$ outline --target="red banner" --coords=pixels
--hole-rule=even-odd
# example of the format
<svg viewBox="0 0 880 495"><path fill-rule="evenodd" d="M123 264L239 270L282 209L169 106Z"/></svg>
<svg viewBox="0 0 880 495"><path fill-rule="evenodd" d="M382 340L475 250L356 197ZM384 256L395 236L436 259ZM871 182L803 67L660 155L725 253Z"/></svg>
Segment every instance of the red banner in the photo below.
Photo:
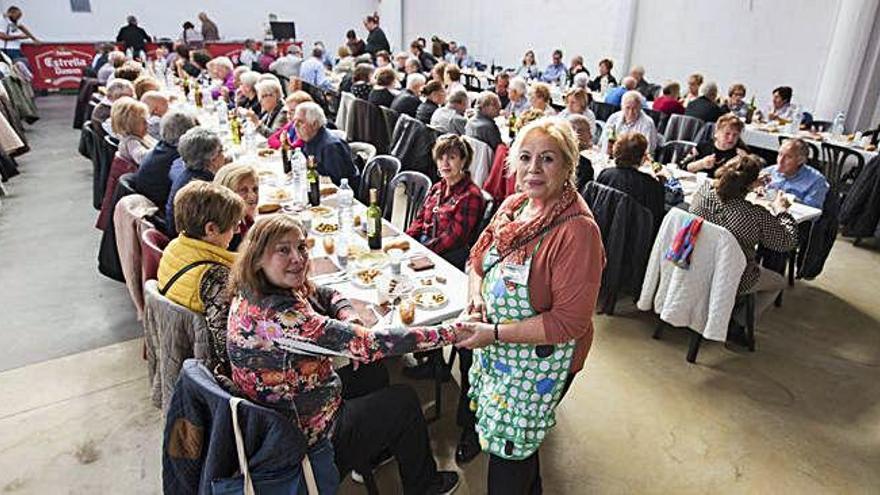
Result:
<svg viewBox="0 0 880 495"><path fill-rule="evenodd" d="M79 85L84 70L90 66L96 53L96 43L75 42L71 43L60 43L22 44L22 53L28 60L34 75L33 87L38 90L78 89ZM205 44L205 49L212 57L227 56L237 64L239 55L244 47L244 42L218 42ZM153 58L158 44L151 43L147 45L147 50L148 57ZM286 49L290 42L283 42L278 44L279 49Z"/></svg>

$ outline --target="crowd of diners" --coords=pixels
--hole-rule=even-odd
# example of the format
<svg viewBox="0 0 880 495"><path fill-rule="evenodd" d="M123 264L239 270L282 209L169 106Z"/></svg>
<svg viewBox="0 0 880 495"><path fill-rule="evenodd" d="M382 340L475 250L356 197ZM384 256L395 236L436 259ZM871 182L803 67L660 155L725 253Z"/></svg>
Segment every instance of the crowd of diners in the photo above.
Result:
<svg viewBox="0 0 880 495"><path fill-rule="evenodd" d="M135 188L159 208L159 219L171 240L159 264L158 283L170 300L206 316L211 340L209 369L232 380L238 393L255 402L296 414L312 450L333 449L337 471L345 476L354 466L397 458L403 493L451 493L459 483L456 472L437 470L419 400L409 386L390 384L383 358L455 344L460 348L462 379L457 421L462 430L454 458L462 464L488 452L488 493L540 493L538 449L554 422L554 410L583 366L593 338L592 320L605 259L600 231L579 191L591 179L626 193L653 214L656 231L666 211L664 175L643 171L659 141L653 121L642 110L649 105L660 112L690 114L717 123L712 139L699 144L684 167L709 178L690 201L690 211L729 230L737 238L748 261L738 293L757 293L761 312L784 286L782 276L757 264L756 246L785 253L797 244L798 230L783 193L774 198L775 214L746 200L749 191L771 188L793 194L798 201L821 208L829 186L820 172L807 165L808 144L798 138L785 141L771 167L750 152L741 140L745 86L735 83L719 105L717 86L699 74L689 75L684 96L675 81L658 87L646 81L644 67L635 67L617 84L611 59L602 59L594 76L577 54L566 67L559 49L543 69L530 49L518 67L495 74L493 88L473 95L462 84L462 71L476 66L465 45L436 38L413 40L407 52L393 54L375 13L365 18L366 40L350 29L334 57L318 42L304 55L296 44L280 55L274 45L248 43L237 60L211 56L182 42L157 51L175 77L212 80L212 95L243 112L274 149L286 141L317 159L320 175L355 184L359 173L347 142L332 131L323 106L304 86L330 91L335 73L341 91L408 115L443 132L432 150L439 178L405 233L468 272L468 307L459 321L430 327L367 329L344 293L310 282L308 234L299 222L284 214L258 216L259 178L253 166L227 159L221 137L176 105L140 61L112 49L96 72L107 93L92 115L93 127L119 139L118 156L136 165ZM475 150L465 137L479 140L506 157L502 173L476 185L469 172ZM274 343L280 337L303 338L361 363L334 370L330 357L293 356ZM598 137L590 101L596 91L621 104ZM583 151L605 148L613 128L612 166L597 173ZM787 118L792 89L777 87L765 118ZM482 192L491 181L499 206L483 231L477 230L486 206ZM496 120L499 116L518 119L515 137L506 145ZM566 85L565 108L553 109L550 84ZM413 377L433 376L434 365L429 361L407 371ZM734 325L729 338L742 341L742 325ZM536 379L535 368L559 370ZM339 479L320 480L332 493Z"/></svg>

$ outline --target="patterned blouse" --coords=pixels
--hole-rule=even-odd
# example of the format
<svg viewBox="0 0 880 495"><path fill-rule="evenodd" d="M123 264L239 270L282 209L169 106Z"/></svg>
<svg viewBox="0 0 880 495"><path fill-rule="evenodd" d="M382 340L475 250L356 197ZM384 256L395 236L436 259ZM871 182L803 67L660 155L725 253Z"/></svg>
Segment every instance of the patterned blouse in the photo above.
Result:
<svg viewBox="0 0 880 495"><path fill-rule="evenodd" d="M230 304L226 289L229 272L229 267L217 265L207 269L201 278L200 287L200 296L205 308L205 316L209 333L210 353L207 366L210 370L214 370L225 376L229 376L229 361L226 348L227 323Z"/></svg>
<svg viewBox="0 0 880 495"><path fill-rule="evenodd" d="M754 286L759 276L759 269L756 259L756 249L759 244L773 251L784 252L790 251L797 246L798 234L797 222L787 211L775 216L765 207L750 202L743 198L722 202L709 182L705 182L698 190L691 201L690 212L730 231L738 241L747 259L747 265L742 277L738 292L745 293Z"/></svg>
<svg viewBox="0 0 880 495"><path fill-rule="evenodd" d="M333 369L331 358L327 356L314 357L288 352L279 346L275 339L290 338L301 340L365 361L375 361L387 356L431 349L453 343L456 338L451 326L370 329L319 314L309 301L287 292L269 294L260 298L245 294L238 295L232 300L228 322L227 345L232 371L232 380L248 399L278 409L283 409L296 418L298 425L313 445L331 432L341 401L341 380ZM332 292L330 305L340 305L342 297L338 292Z"/></svg>
<svg viewBox="0 0 880 495"><path fill-rule="evenodd" d="M420 210L407 229L408 234L436 253L443 253L459 247L467 246L471 242L484 209L484 202L481 190L466 176L450 188L445 181L441 180L432 186Z"/></svg>

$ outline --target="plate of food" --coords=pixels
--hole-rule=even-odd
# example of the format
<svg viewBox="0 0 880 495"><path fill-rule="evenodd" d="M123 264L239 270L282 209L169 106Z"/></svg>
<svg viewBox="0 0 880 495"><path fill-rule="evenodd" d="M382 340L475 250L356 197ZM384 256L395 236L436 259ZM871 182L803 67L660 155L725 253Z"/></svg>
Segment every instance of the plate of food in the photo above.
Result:
<svg viewBox="0 0 880 495"><path fill-rule="evenodd" d="M323 217L332 215L335 211L333 209L327 206L321 205L313 206L308 209L314 216L319 217Z"/></svg>
<svg viewBox="0 0 880 495"><path fill-rule="evenodd" d="M331 184L332 185L321 185L319 192L320 196L323 197L331 196L337 192L337 188L336 186Z"/></svg>
<svg viewBox="0 0 880 495"><path fill-rule="evenodd" d="M383 272L379 269L375 268L363 268L353 272L350 281L351 279L352 284L358 287L370 289L375 288L378 281Z"/></svg>
<svg viewBox="0 0 880 495"><path fill-rule="evenodd" d="M379 292L377 301L381 304L387 301L403 296L412 292L414 285L413 280L404 275L388 275L379 279L376 286Z"/></svg>
<svg viewBox="0 0 880 495"><path fill-rule="evenodd" d="M355 265L362 268L384 268L389 262L389 257L386 253L379 251L369 251L358 255L355 258Z"/></svg>
<svg viewBox="0 0 880 495"><path fill-rule="evenodd" d="M257 151L257 155L260 157L267 157L271 156L275 153L274 149L265 148L267 149L261 149Z"/></svg>
<svg viewBox="0 0 880 495"><path fill-rule="evenodd" d="M270 214L278 211L283 207L277 203L263 203L258 206L258 214Z"/></svg>
<svg viewBox="0 0 880 495"><path fill-rule="evenodd" d="M290 201L292 198L291 194L286 190L282 188L276 188L267 195L269 200L271 200L274 202L283 202Z"/></svg>
<svg viewBox="0 0 880 495"><path fill-rule="evenodd" d="M338 232L339 228L338 224L334 223L324 222L320 222L314 223L312 229L316 234L323 235L330 235L334 234Z"/></svg>
<svg viewBox="0 0 880 495"><path fill-rule="evenodd" d="M412 299L419 308L431 310L440 308L448 304L448 298L442 290L435 286L429 286L416 289L412 294Z"/></svg>

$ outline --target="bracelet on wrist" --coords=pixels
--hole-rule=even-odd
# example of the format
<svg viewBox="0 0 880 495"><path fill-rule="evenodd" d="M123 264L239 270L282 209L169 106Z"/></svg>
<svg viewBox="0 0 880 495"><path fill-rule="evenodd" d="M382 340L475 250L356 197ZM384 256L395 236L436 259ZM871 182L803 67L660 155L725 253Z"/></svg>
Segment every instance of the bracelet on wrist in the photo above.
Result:
<svg viewBox="0 0 880 495"><path fill-rule="evenodd" d="M496 343L500 342L499 327L499 323L495 321L494 326L494 340Z"/></svg>

